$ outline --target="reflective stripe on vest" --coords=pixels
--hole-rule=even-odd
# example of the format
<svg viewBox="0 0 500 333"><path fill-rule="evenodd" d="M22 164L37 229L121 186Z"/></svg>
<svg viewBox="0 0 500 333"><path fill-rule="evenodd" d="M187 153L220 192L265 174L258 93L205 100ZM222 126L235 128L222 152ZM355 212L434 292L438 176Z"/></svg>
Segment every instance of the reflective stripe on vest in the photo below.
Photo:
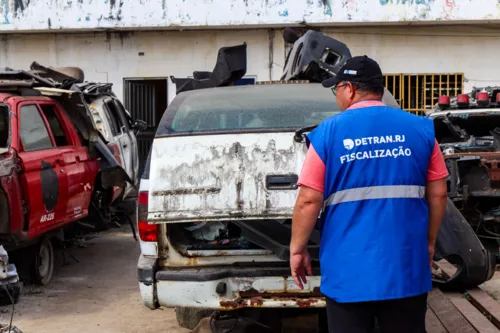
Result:
<svg viewBox="0 0 500 333"><path fill-rule="evenodd" d="M341 203L348 202L365 200L376 199L406 198L425 198L425 186L405 185L390 185L388 186L376 186L357 188L349 189L336 192L330 195L324 203L324 207Z"/></svg>

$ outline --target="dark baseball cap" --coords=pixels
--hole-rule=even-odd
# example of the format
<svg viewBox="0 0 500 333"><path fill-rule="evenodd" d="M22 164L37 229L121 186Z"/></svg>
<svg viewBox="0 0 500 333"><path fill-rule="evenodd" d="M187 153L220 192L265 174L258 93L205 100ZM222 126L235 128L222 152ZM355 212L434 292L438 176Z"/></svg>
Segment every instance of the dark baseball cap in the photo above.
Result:
<svg viewBox="0 0 500 333"><path fill-rule="evenodd" d="M357 56L349 59L343 67L339 71L336 76L327 79L322 82L323 87L328 88L334 87L336 85L340 82L345 81L361 83L365 83L370 82L383 84L383 75L379 65L376 61L365 55L363 56Z"/></svg>

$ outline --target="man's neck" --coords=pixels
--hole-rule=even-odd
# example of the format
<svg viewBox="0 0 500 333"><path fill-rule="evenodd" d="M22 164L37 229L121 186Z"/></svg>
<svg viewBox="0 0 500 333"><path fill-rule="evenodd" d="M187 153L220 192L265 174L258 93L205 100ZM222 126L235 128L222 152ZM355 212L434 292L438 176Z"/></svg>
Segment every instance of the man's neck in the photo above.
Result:
<svg viewBox="0 0 500 333"><path fill-rule="evenodd" d="M366 101L377 101L381 102L381 96L371 94L367 95L369 94L361 96L360 96L352 102L354 103L352 104Z"/></svg>
<svg viewBox="0 0 500 333"><path fill-rule="evenodd" d="M370 98L366 98L360 99L352 103L346 110L356 109L361 107L372 106L376 106L385 105L381 102L380 97L375 97L371 99Z"/></svg>

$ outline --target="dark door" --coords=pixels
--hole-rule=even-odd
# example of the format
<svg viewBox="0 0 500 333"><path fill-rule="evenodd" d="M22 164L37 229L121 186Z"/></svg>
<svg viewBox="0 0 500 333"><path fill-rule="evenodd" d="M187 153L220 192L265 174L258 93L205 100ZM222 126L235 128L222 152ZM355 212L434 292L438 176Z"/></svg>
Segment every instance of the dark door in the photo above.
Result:
<svg viewBox="0 0 500 333"><path fill-rule="evenodd" d="M167 107L168 102L167 95L167 79L135 79L125 81L125 108L130 112L132 119L139 119L145 121L148 126L146 130L139 133L137 137L137 141L139 157L139 175L141 175L143 170L144 164L148 156L157 127L161 118Z"/></svg>

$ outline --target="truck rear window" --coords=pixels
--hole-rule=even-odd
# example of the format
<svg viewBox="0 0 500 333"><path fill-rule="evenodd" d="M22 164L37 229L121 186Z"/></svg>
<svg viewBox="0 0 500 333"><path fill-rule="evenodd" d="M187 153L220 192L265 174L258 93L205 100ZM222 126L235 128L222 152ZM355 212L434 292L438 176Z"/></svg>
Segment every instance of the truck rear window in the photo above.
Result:
<svg viewBox="0 0 500 333"><path fill-rule="evenodd" d="M164 115L158 129L158 136L173 134L213 132L239 132L259 130L294 130L306 126L318 124L323 120L340 112L340 110L330 89L325 89L319 84L287 84L243 86L205 89L180 94L171 104Z"/></svg>

